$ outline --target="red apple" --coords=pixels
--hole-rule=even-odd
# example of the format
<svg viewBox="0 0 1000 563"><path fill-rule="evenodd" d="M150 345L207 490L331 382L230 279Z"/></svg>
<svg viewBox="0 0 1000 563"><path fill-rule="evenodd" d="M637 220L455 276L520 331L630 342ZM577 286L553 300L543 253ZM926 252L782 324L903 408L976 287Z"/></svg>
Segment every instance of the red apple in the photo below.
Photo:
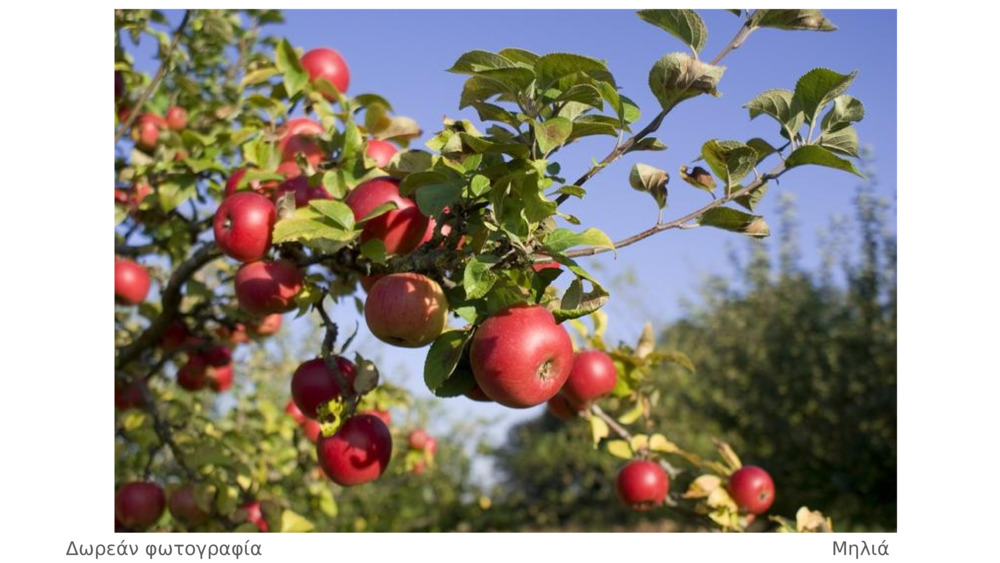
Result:
<svg viewBox="0 0 1000 563"><path fill-rule="evenodd" d="M398 207L370 220L364 224L361 237L362 242L377 238L384 242L388 254L407 254L432 238L435 224L432 219L423 215L412 199L401 197L398 187L399 181L391 178L377 178L363 183L354 188L345 198L345 202L352 209L356 222L366 217L382 204L393 203Z"/></svg>
<svg viewBox="0 0 1000 563"><path fill-rule="evenodd" d="M731 475L727 485L727 489L731 497L741 509L752 514L761 514L767 511L773 503L775 496L775 488L773 480L767 471L757 466L744 466Z"/></svg>
<svg viewBox="0 0 1000 563"><path fill-rule="evenodd" d="M322 404L336 399L344 394L338 383L336 374L328 368L325 361L321 358L317 358L305 362L298 367L293 375L291 383L291 391L293 400L303 415L309 418L317 418L317 408ZM356 366L346 358L338 356L335 359L337 367L348 385L352 385L357 374Z"/></svg>
<svg viewBox="0 0 1000 563"><path fill-rule="evenodd" d="M203 389L208 383L207 374L208 364L203 356L195 354L190 355L186 363L177 370L177 382L183 389L194 392Z"/></svg>
<svg viewBox="0 0 1000 563"><path fill-rule="evenodd" d="M552 314L542 306L521 304L509 307L488 318L478 329L471 343L470 356L473 373L477 383L485 394L502 405L514 408L526 408L544 403L557 394L567 380L573 361L572 343L564 328L556 323Z"/></svg>
<svg viewBox="0 0 1000 563"><path fill-rule="evenodd" d="M234 367L232 363L219 367L209 367L206 371L206 378L212 390L217 393L225 392L232 387L234 380Z"/></svg>
<svg viewBox="0 0 1000 563"><path fill-rule="evenodd" d="M327 156L314 138L324 132L322 125L317 122L307 118L298 118L290 120L279 129L279 140L277 146L283 162L295 162L296 154L300 152L304 154L307 161L315 166Z"/></svg>
<svg viewBox="0 0 1000 563"><path fill-rule="evenodd" d="M426 462L421 459L415 462L413 466L412 471L415 475L422 475L426 468Z"/></svg>
<svg viewBox="0 0 1000 563"><path fill-rule="evenodd" d="M387 410L381 410L376 409L372 410L359 411L359 414L366 414L370 415L375 416L381 419L387 426L391 424L391 412Z"/></svg>
<svg viewBox="0 0 1000 563"><path fill-rule="evenodd" d="M289 414L297 423L302 424L307 420L303 413L299 409L295 403L291 398L286 405L285 409L285 413Z"/></svg>
<svg viewBox="0 0 1000 563"><path fill-rule="evenodd" d="M385 168L397 152L396 147L391 143L387 141L376 139L372 139L367 142L367 146L365 152L366 156L374 160L379 168Z"/></svg>
<svg viewBox="0 0 1000 563"><path fill-rule="evenodd" d="M362 287L366 292L370 292L375 283L387 275L385 274L374 274L370 276L359 276L359 280Z"/></svg>
<svg viewBox="0 0 1000 563"><path fill-rule="evenodd" d="M220 249L228 256L242 262L251 262L261 259L271 247L273 230L277 217L275 206L265 197L253 192L240 192L226 198L219 207L215 214L213 223L215 240Z"/></svg>
<svg viewBox="0 0 1000 563"><path fill-rule="evenodd" d="M227 342L233 346L248 343L250 340L247 330L246 325L242 323L235 323L231 326L223 325L218 326L215 332L218 338Z"/></svg>
<svg viewBox="0 0 1000 563"><path fill-rule="evenodd" d="M283 322L283 316L279 313L275 313L248 321L247 327L251 335L255 338L259 338L273 335L279 331Z"/></svg>
<svg viewBox="0 0 1000 563"><path fill-rule="evenodd" d="M388 428L382 420L377 417L369 415L358 415L346 421L335 435L328 437L320 436L317 442L317 456L324 472L336 483L342 486L354 486L375 480L384 472L389 463L392 451L392 437Z"/></svg>
<svg viewBox="0 0 1000 563"><path fill-rule="evenodd" d="M308 179L304 176L298 176L287 180L278 185L274 192L273 197L276 205L284 194L291 192L294 193L296 208L305 207L309 201L316 199L333 199L322 185L311 186Z"/></svg>
<svg viewBox="0 0 1000 563"><path fill-rule="evenodd" d="M557 418L564 421L568 421L578 417L580 412L585 408L584 406L573 402L561 393L550 399L547 403L548 412Z"/></svg>
<svg viewBox="0 0 1000 563"><path fill-rule="evenodd" d="M315 444L322 433L322 426L319 421L311 419L307 419L302 424L303 431L309 441Z"/></svg>
<svg viewBox="0 0 1000 563"><path fill-rule="evenodd" d="M259 501L253 501L244 505L241 509L245 513L247 521L256 525L260 531L266 533L270 530L267 522L264 518L262 513L261 506Z"/></svg>
<svg viewBox="0 0 1000 563"><path fill-rule="evenodd" d="M474 401L481 402L493 402L493 400L488 397L477 384L471 390L466 393L466 397Z"/></svg>
<svg viewBox="0 0 1000 563"><path fill-rule="evenodd" d="M149 482L130 482L123 485L118 491L115 498L115 516L127 528L144 529L150 527L158 521L164 510L166 502L163 490L159 485Z"/></svg>
<svg viewBox="0 0 1000 563"><path fill-rule="evenodd" d="M143 388L145 384L143 379L137 379L129 383L115 382L115 407L119 410L127 410L135 408L141 408L145 403L145 397Z"/></svg>
<svg viewBox="0 0 1000 563"><path fill-rule="evenodd" d="M616 489L618 496L623 503L635 510L644 511L661 505L664 501L669 489L669 479L666 473L660 465L652 461L646 460L633 460L627 464L619 471L616 481Z"/></svg>
<svg viewBox="0 0 1000 563"><path fill-rule="evenodd" d="M346 63L338 51L328 48L318 48L309 51L302 56L301 63L312 81L322 78L327 80L342 94L346 92L349 86L350 74ZM326 96L330 100L335 99L330 96Z"/></svg>
<svg viewBox="0 0 1000 563"><path fill-rule="evenodd" d="M232 351L230 347L224 344L218 344L213 346L203 353L203 358L208 365L215 367L221 367L232 363Z"/></svg>
<svg viewBox="0 0 1000 563"><path fill-rule="evenodd" d="M184 484L172 492L169 497L167 506L172 516L177 520L188 526L197 526L203 524L208 521L210 514L197 505L195 498L194 486L190 484Z"/></svg>
<svg viewBox="0 0 1000 563"><path fill-rule="evenodd" d="M295 298L301 290L304 277L303 272L289 261L260 261L245 264L238 270L234 281L236 297L243 310L253 315L262 315L287 312L295 308Z"/></svg>
<svg viewBox="0 0 1000 563"><path fill-rule="evenodd" d="M117 103L122 97L124 95L126 86L125 81L123 74L119 71L115 71L115 102Z"/></svg>
<svg viewBox="0 0 1000 563"><path fill-rule="evenodd" d="M115 297L116 303L128 305L139 305L145 300L151 283L149 275L143 267L131 260L124 259L115 261Z"/></svg>
<svg viewBox="0 0 1000 563"><path fill-rule="evenodd" d="M424 450L430 437L424 429L415 429L410 432L408 436L408 444L411 449L422 451Z"/></svg>
<svg viewBox="0 0 1000 563"><path fill-rule="evenodd" d="M440 286L433 280L420 274L412 273L399 273L388 275L378 281L371 289L365 303L365 318L370 331L382 341L396 346L414 348L426 346L439 336L446 326L448 309L448 303Z"/></svg>
<svg viewBox="0 0 1000 563"><path fill-rule="evenodd" d="M186 110L178 106L172 106L167 109L165 116L165 121L168 128L175 130L182 130L187 127L188 119L188 115Z"/></svg>
<svg viewBox="0 0 1000 563"><path fill-rule="evenodd" d="M150 113L146 113L139 116L133 128L132 134L133 139L140 148L147 150L151 150L155 149L161 130L166 125L165 121L159 116Z"/></svg>
<svg viewBox="0 0 1000 563"><path fill-rule="evenodd" d="M424 447L424 452L432 456L436 453L437 449L437 440L432 437L428 437L428 438Z"/></svg>
<svg viewBox="0 0 1000 563"><path fill-rule="evenodd" d="M161 340L160 346L163 352L169 353L183 346L191 335L184 321L180 319L174 319L167 327L164 331Z"/></svg>
<svg viewBox="0 0 1000 563"><path fill-rule="evenodd" d="M240 190L240 185L250 168L244 167L236 170L230 175L226 182L224 192L224 197L228 197L240 191L252 191L268 197L270 192L278 185L278 181L267 181L262 183L257 180L249 180L249 190ZM300 175L301 172L295 162L289 163L281 163L276 171L277 174L281 174L288 178Z"/></svg>
<svg viewBox="0 0 1000 563"><path fill-rule="evenodd" d="M610 356L604 352L599 350L579 351L575 356L570 374L561 392L573 403L584 404L610 393L615 387L617 380L617 372L614 364Z"/></svg>

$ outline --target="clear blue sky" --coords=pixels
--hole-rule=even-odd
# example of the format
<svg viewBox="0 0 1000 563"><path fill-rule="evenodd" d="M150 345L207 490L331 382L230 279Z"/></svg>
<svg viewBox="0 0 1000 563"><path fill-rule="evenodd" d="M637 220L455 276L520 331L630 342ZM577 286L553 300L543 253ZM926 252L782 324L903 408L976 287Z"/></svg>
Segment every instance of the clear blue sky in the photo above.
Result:
<svg viewBox="0 0 1000 563"><path fill-rule="evenodd" d="M519 47L539 53L574 52L605 60L623 91L643 109L642 127L659 107L646 86L649 67L663 54L687 49L677 39L638 19L632 11L421 11L286 11L286 23L269 29L271 33L286 36L294 46L306 49L323 46L340 50L351 70L350 95L373 91L388 97L398 113L417 119L426 132L417 147L439 128L443 116L478 121L473 110L458 111L458 99L464 77L444 72L465 50ZM699 154L701 143L711 138L745 140L758 135L778 145L777 125L765 116L751 122L742 104L771 87L793 89L798 76L820 65L841 72L860 71L849 92L864 102L867 116L857 127L862 142L875 148L880 183L878 193L893 202L896 185L896 11L829 10L824 12L840 29L831 33L762 29L751 36L744 47L726 56L721 98L702 97L684 103L667 118L657 136L670 147L667 152L635 154L622 159L587 183L588 198L566 205L566 211L581 217L585 225L600 227L616 240L653 225L657 214L651 198L628 188L627 175L633 163L642 162L667 170L672 176L666 218L677 217L703 204L709 196L682 183L676 171ZM621 251L616 260L608 256L598 259L605 279L628 268L637 275L645 316L660 322L678 317L680 297L693 297L700 274L728 272L726 242L741 243L738 235L707 229L667 232ZM803 264L818 264L814 232L835 213L850 215L856 177L830 169L816 168L789 172L766 196L760 211L775 224L774 206L781 192L795 192L803 238ZM382 357L382 371L389 380L406 383L418 396L431 396L422 383L423 351L391 350L374 342L362 324L358 348L374 357ZM564 177L575 178L609 151L614 140L604 137L590 139L558 154ZM702 10L709 32L705 58L710 58L730 40L741 21L722 10ZM633 307L616 306L612 295L611 337L632 340L639 334L642 318ZM449 414L464 417L471 403L458 399L448 401ZM336 308L337 317L353 328L353 305ZM477 407L471 412L492 417L505 411L501 407ZM533 410L505 415L507 421L538 413ZM139 68L150 72L155 68L149 60L140 62ZM498 434L507 424L496 425Z"/></svg>

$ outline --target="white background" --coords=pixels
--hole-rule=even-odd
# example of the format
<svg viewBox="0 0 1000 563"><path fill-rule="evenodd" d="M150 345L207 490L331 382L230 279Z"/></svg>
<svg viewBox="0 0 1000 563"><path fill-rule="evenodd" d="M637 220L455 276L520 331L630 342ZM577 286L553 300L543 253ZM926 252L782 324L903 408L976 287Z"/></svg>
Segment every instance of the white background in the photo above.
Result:
<svg viewBox="0 0 1000 563"><path fill-rule="evenodd" d="M997 234L998 184L993 172L1000 157L996 141L997 11L959 2L937 3L931 8L912 2L899 7L899 302L899 534L876 535L677 534L673 535L456 535L259 535L238 537L263 544L261 561L336 560L533 561L542 559L581 560L815 561L833 558L832 541L889 543L890 557L862 558L907 561L996 560L997 464L997 328ZM185 543L234 542L236 537L220 535L112 535L110 513L114 467L109 381L112 371L111 332L100 328L111 304L110 206L107 202L111 158L110 67L112 6L18 3L5 5L0 38L5 66L0 86L4 209L0 235L4 250L0 279L4 306L0 360L2 432L0 558L10 561L63 560L68 543ZM533 2L490 4L435 2L435 7L610 7L597 2ZM894 7L889 3L849 2L825 7ZM363 7L417 7L413 3L365 2ZM648 2L614 8L655 7ZM331 1L300 7L333 7Z"/></svg>

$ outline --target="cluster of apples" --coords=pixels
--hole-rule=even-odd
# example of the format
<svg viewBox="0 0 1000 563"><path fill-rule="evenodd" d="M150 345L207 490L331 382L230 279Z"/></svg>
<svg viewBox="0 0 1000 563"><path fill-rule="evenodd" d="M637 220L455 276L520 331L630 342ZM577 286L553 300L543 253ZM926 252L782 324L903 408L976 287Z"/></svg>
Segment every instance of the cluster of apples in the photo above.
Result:
<svg viewBox="0 0 1000 563"><path fill-rule="evenodd" d="M432 462L437 450L437 440L431 436L423 429L414 429L408 434L407 443L410 451L419 453L421 457L414 462L412 468L412 472L417 475L423 474L428 464Z"/></svg>
<svg viewBox="0 0 1000 563"><path fill-rule="evenodd" d="M174 519L189 527L195 527L207 523L212 515L196 502L195 489L191 483L185 483L172 487L168 496L159 484L148 481L134 481L123 484L115 494L115 530L144 530L158 523L166 508ZM262 514L260 502L255 499L242 505L239 510L244 520L255 524L261 532L269 532L269 526Z"/></svg>

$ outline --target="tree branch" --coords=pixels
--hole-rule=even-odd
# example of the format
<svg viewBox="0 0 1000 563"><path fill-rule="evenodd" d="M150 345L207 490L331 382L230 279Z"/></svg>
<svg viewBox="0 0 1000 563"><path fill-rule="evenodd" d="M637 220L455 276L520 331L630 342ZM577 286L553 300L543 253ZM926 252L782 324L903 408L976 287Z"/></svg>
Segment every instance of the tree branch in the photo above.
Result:
<svg viewBox="0 0 1000 563"><path fill-rule="evenodd" d="M161 295L162 310L160 314L138 338L120 352L116 361L116 369L120 369L139 356L142 352L156 344L169 324L174 318L179 309L182 297L181 289L189 278L207 263L222 255L215 243L211 242L202 246L174 271Z"/></svg>
<svg viewBox="0 0 1000 563"><path fill-rule="evenodd" d="M788 170L783 161L770 172L759 177L745 187L727 196L716 199L701 208L673 221L665 223L659 223L648 229L637 234L613 243L615 250L628 246L663 231L680 228L685 228L689 222L700 217L709 210L719 207L732 200L747 194L759 188L768 180L778 178ZM570 258L589 256L611 251L611 248L587 248L568 252L564 255Z"/></svg>
<svg viewBox="0 0 1000 563"><path fill-rule="evenodd" d="M167 50L164 54L159 68L151 81L137 102L131 109L127 117L115 134L115 143L119 140L123 133L131 128L149 97L158 86L164 75L166 67L172 56L174 50L179 42L181 35L189 20L192 10L186 10L182 20L174 32L172 41Z"/></svg>
<svg viewBox="0 0 1000 563"><path fill-rule="evenodd" d="M622 426L613 418L602 410L597 404L592 404L590 410L594 415L601 419L622 438L629 442L631 444L632 440L632 436L630 432Z"/></svg>

